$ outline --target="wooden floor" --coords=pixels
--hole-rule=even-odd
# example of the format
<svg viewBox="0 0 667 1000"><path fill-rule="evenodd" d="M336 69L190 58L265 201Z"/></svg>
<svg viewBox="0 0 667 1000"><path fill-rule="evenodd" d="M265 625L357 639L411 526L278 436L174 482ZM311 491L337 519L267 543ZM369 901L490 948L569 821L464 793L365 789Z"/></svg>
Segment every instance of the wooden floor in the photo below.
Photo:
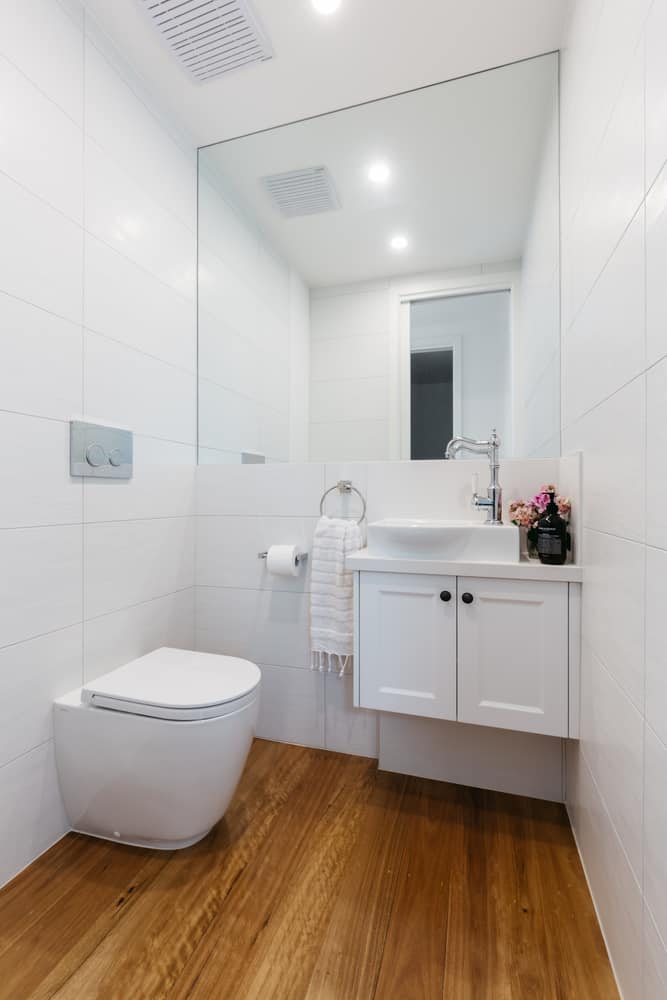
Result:
<svg viewBox="0 0 667 1000"><path fill-rule="evenodd" d="M618 996L565 813L559 805L378 772L370 760L256 741L240 787L226 817L206 839L191 849L166 855L69 834L0 893L0 996L3 1000L123 998L328 1000L615 1000Z"/></svg>

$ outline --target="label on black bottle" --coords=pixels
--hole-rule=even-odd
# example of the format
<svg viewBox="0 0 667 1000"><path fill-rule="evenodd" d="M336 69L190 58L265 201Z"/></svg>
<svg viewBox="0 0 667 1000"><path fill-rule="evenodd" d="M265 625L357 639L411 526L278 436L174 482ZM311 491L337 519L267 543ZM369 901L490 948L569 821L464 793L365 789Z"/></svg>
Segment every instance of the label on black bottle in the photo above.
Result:
<svg viewBox="0 0 667 1000"><path fill-rule="evenodd" d="M537 545L538 554L553 556L561 556L563 553L563 539L561 533L557 531L549 532L548 529L542 529L538 532Z"/></svg>

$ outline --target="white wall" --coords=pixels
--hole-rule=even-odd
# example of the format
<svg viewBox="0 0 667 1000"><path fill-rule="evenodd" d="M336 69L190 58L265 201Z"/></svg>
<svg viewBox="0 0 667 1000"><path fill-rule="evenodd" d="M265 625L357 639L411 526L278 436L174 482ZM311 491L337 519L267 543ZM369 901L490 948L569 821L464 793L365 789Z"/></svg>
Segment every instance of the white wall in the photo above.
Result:
<svg viewBox="0 0 667 1000"><path fill-rule="evenodd" d="M62 835L66 828L55 771L51 717L51 699L157 644L193 644L195 400L195 149L174 139L74 3L51 0L24 0L19 4L1 4L0 92L4 95L0 152L0 435L2 446L0 483L0 884L8 879ZM135 432L135 477L130 483L74 480L69 477L68 420L82 414L93 420L125 425Z"/></svg>
<svg viewBox="0 0 667 1000"><path fill-rule="evenodd" d="M420 746L439 747L439 757L433 752L431 776L560 800L563 791L562 740L474 728L475 756L470 754L471 727L413 719L399 719L353 708L351 679L311 671L309 645L309 563L296 579L271 576L257 554L272 544L296 544L309 552L323 491L342 478L350 478L367 498L369 522L387 516L430 516L470 518L471 473L478 472L483 483L489 467L484 461L462 462L427 461L200 467L197 478L197 649L247 657L261 665L263 682L258 733L261 737L383 758L387 767L418 774L423 761L418 759ZM567 473L558 459L538 462L504 462L501 471L506 500L532 494L546 481L563 479ZM327 499L327 513L352 513L360 508L357 497L341 498L334 494ZM499 753L513 766L498 766Z"/></svg>
<svg viewBox="0 0 667 1000"><path fill-rule="evenodd" d="M568 803L573 824L616 973L625 999L662 1000L667 994L667 708L666 661L667 539L663 509L667 415L667 166L667 61L667 0L581 0L576 5L562 65L563 427L565 449L584 450L584 535L582 740L571 747L568 764Z"/></svg>
<svg viewBox="0 0 667 1000"><path fill-rule="evenodd" d="M308 396L306 378L309 363L308 290L302 279L237 205L232 194L225 190L223 179L207 169L205 149L200 154L199 207L199 361L201 376L199 386L200 462L208 464L240 463L242 451L264 455L269 462L306 459Z"/></svg>
<svg viewBox="0 0 667 1000"><path fill-rule="evenodd" d="M471 291L478 287L502 287L504 282L517 282L519 262L510 261L463 268L434 275L416 275L379 282L369 282L311 290L310 460L321 462L344 461L377 461L400 458L401 453L401 393L399 295L435 290L445 293Z"/></svg>

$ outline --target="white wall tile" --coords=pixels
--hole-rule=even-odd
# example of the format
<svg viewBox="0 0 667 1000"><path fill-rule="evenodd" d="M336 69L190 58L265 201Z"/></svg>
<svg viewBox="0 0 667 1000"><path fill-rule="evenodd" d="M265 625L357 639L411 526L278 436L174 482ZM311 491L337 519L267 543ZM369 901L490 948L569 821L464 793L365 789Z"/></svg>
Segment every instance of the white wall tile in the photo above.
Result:
<svg viewBox="0 0 667 1000"><path fill-rule="evenodd" d="M664 612L667 605L667 552L659 549L647 548L646 559L646 719L663 742L667 744L667 617Z"/></svg>
<svg viewBox="0 0 667 1000"><path fill-rule="evenodd" d="M660 515L660 499L667 487L667 471L665 467L665 457L667 445L667 360L664 360L647 372L646 381L646 494L647 498L646 513L646 540L648 544L667 548L667 529Z"/></svg>
<svg viewBox="0 0 667 1000"><path fill-rule="evenodd" d="M91 139L85 138L85 207L86 229L100 240L123 254L186 297L193 298L195 285L195 237L193 231L184 225L153 199L151 191L142 187L126 173Z"/></svg>
<svg viewBox="0 0 667 1000"><path fill-rule="evenodd" d="M308 746L324 747L324 676L314 671L261 664L262 675L259 718L257 728L257 737Z"/></svg>
<svg viewBox="0 0 667 1000"><path fill-rule="evenodd" d="M662 1000L667 994L667 949L661 939L649 910L645 906L644 917L644 975L643 994L644 1000Z"/></svg>
<svg viewBox="0 0 667 1000"><path fill-rule="evenodd" d="M65 834L69 828L60 797L56 772L53 742L48 742L0 768L0 799L3 803L3 822L0 832L0 886L6 882Z"/></svg>
<svg viewBox="0 0 667 1000"><path fill-rule="evenodd" d="M89 682L97 677L153 650L162 646L190 649L195 649L195 592L193 587L173 593L87 621L84 625L83 670L84 681Z"/></svg>
<svg viewBox="0 0 667 1000"><path fill-rule="evenodd" d="M588 646L584 644L581 669L581 746L591 772L606 803L608 811L638 882L642 879L642 782L643 760L643 718Z"/></svg>
<svg viewBox="0 0 667 1000"><path fill-rule="evenodd" d="M4 0L2 7L3 29L0 38L0 51L8 58L48 97L57 104L75 121L81 126L83 115L83 52L81 22L69 15L64 6L51 0Z"/></svg>
<svg viewBox="0 0 667 1000"><path fill-rule="evenodd" d="M65 627L80 621L82 617L82 534L80 525L5 530L0 531L0 565L4 566L0 580L0 647Z"/></svg>
<svg viewBox="0 0 667 1000"><path fill-rule="evenodd" d="M387 420L347 420L328 423L312 423L310 429L310 460L316 462L359 461L381 461L389 459L390 440ZM317 393L317 382L314 387L313 396Z"/></svg>
<svg viewBox="0 0 667 1000"><path fill-rule="evenodd" d="M76 625L71 627L0 649L0 766L51 739L53 735L53 701L82 683L82 625Z"/></svg>
<svg viewBox="0 0 667 1000"><path fill-rule="evenodd" d="M389 356L387 336L361 336L353 341L345 339L339 341L330 339L311 342L311 379L313 383L334 379L346 379L353 370L356 378L386 377L389 373ZM316 391L314 385L311 391Z"/></svg>
<svg viewBox="0 0 667 1000"><path fill-rule="evenodd" d="M646 200L646 341L647 363L652 364L667 354L667 291L664 277L667 264L667 167L658 177Z"/></svg>
<svg viewBox="0 0 667 1000"><path fill-rule="evenodd" d="M2 464L0 468L0 528L25 527L42 525L79 523L82 517L82 491L81 482L69 476L69 425L63 422L0 411L0 439L2 443Z"/></svg>
<svg viewBox="0 0 667 1000"><path fill-rule="evenodd" d="M133 474L131 480L116 480L86 479L83 484L84 520L88 522L131 520L146 518L185 517L194 514L195 486L195 465L165 462L161 464L148 464L135 452ZM182 447L165 441L166 448L178 449Z"/></svg>
<svg viewBox="0 0 667 1000"><path fill-rule="evenodd" d="M647 20L645 37L646 41L646 184L647 190L667 159L667 70L665 64L662 42L667 33L667 3L663 0L654 0Z"/></svg>
<svg viewBox="0 0 667 1000"><path fill-rule="evenodd" d="M379 718L378 713L353 707L352 675L346 675L341 678L335 674L327 672L324 676L325 692L325 747L329 750L344 753L372 757L378 757L378 740Z"/></svg>
<svg viewBox="0 0 667 1000"><path fill-rule="evenodd" d="M643 710L644 678L644 657L645 551L644 546L587 529L584 533L584 580L582 590L583 633L586 641L639 710Z"/></svg>
<svg viewBox="0 0 667 1000"><path fill-rule="evenodd" d="M300 568L297 577L279 576L268 572L266 559L258 559L258 552L266 552L271 545L296 545L300 551L312 555L313 535L318 518L215 516L199 516L197 528L197 582L198 586L280 590L303 592L309 589L311 558Z"/></svg>
<svg viewBox="0 0 667 1000"><path fill-rule="evenodd" d="M642 898L641 891L582 754L576 759L576 744L570 744L568 768L568 809L578 845L620 989L624 997L637 998L641 997L642 931Z"/></svg>
<svg viewBox="0 0 667 1000"><path fill-rule="evenodd" d="M84 607L86 620L192 586L194 581L194 519L185 517L112 522L86 525L84 531Z"/></svg>
<svg viewBox="0 0 667 1000"><path fill-rule="evenodd" d="M336 341L346 338L366 337L378 334L386 338L390 326L389 303L388 287L337 294L328 290L325 294L321 290L311 297L311 314L312 336L313 340L332 339ZM346 351L355 349L348 342Z"/></svg>
<svg viewBox="0 0 667 1000"><path fill-rule="evenodd" d="M257 663L271 662L274 666L310 668L310 657L308 628L309 596L304 593L280 591L230 589L199 587L197 591L197 634L198 648L204 651L222 653L248 659Z"/></svg>
<svg viewBox="0 0 667 1000"><path fill-rule="evenodd" d="M665 794L665 776L667 772L667 748L647 725L645 741L645 766L644 789L645 802L644 821L644 890L646 902L652 914L657 928L664 942L667 937L667 858L665 850L667 839L667 798Z"/></svg>
<svg viewBox="0 0 667 1000"><path fill-rule="evenodd" d="M194 303L115 250L90 235L85 236L85 298L84 324L90 329L193 373L196 366L196 319ZM123 290L122 296L118 294L118 288Z"/></svg>
<svg viewBox="0 0 667 1000"><path fill-rule="evenodd" d="M0 209L5 237L0 244L0 290L76 322L81 321L82 281L82 232L79 226L4 175L0 174Z"/></svg>
<svg viewBox="0 0 667 1000"><path fill-rule="evenodd" d="M82 222L83 199L82 194L82 166L83 138L81 130L76 123L46 96L9 61L0 56L0 93L13 95L11 101L5 102L3 108L3 140L0 149L0 170L78 224Z"/></svg>
<svg viewBox="0 0 667 1000"><path fill-rule="evenodd" d="M183 443L194 443L196 437L195 424L195 376L105 337L86 331L84 362L84 410L86 418L94 422L125 426L137 433Z"/></svg>
<svg viewBox="0 0 667 1000"><path fill-rule="evenodd" d="M389 390L388 379L381 377L364 379L352 378L319 382L313 389L311 403L311 423L327 423L342 421L389 420Z"/></svg>
<svg viewBox="0 0 667 1000"><path fill-rule="evenodd" d="M6 294L0 293L0 351L2 358L0 369L0 398L2 409L65 420L82 410L82 372L81 368L82 338L81 327Z"/></svg>
<svg viewBox="0 0 667 1000"><path fill-rule="evenodd" d="M238 466L222 469L215 467L199 468L197 474L197 509L199 514L255 515L308 517L319 516L319 504L324 488L324 466L314 464L292 464L285 466L276 464Z"/></svg>

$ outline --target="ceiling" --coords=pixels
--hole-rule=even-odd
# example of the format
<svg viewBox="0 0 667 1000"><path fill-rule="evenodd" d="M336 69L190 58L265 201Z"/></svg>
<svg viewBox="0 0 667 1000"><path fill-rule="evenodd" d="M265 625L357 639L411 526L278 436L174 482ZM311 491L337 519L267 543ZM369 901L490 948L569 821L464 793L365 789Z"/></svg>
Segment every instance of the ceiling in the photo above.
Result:
<svg viewBox="0 0 667 1000"><path fill-rule="evenodd" d="M557 107L557 56L548 55L425 89L212 146L200 152L202 175L212 179L242 215L269 237L310 286L326 286L521 258L544 146L545 132ZM261 179L267 175L325 165L332 176L341 209L286 219L272 202ZM367 168L376 161L385 161L392 171L388 182L378 185L370 182ZM396 251L389 246L392 235L404 233L409 241L407 249Z"/></svg>
<svg viewBox="0 0 667 1000"><path fill-rule="evenodd" d="M254 0L254 5L270 37L276 55L271 60L242 68L205 85L192 83L162 41L137 0L84 0L86 7L165 109L169 109L199 145L492 67L559 48L569 0L365 0L343 0L339 12L327 18L314 12L310 0Z"/></svg>

